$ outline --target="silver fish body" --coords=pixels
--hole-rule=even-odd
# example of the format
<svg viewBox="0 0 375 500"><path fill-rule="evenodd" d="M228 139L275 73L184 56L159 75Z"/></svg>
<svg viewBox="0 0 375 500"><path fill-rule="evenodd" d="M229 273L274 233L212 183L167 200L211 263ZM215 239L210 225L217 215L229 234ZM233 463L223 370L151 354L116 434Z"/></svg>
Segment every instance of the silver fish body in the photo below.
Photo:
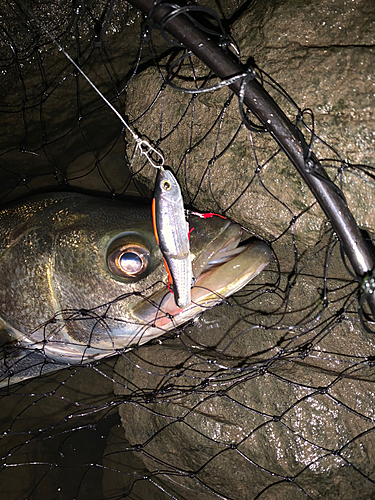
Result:
<svg viewBox="0 0 375 500"><path fill-rule="evenodd" d="M187 306L191 303L192 270L188 232L188 226L186 222L182 195L179 185L172 172L163 169L159 169L155 186L153 210L154 231L161 251L164 257L166 269L170 276L170 280L176 303L181 309Z"/></svg>
<svg viewBox="0 0 375 500"><path fill-rule="evenodd" d="M153 232L151 211L149 207L87 196L74 193L55 193L35 196L27 200L18 202L0 210L0 320L7 339L0 356L0 387L73 364L85 363L106 357L144 343L167 332L184 323L243 287L267 265L270 255L269 247L262 242L237 248L242 229L236 224L218 218L206 220L196 218L190 243L191 261L197 281L192 291L192 303L182 309L177 306L173 295L167 288L167 278L162 256Z"/></svg>

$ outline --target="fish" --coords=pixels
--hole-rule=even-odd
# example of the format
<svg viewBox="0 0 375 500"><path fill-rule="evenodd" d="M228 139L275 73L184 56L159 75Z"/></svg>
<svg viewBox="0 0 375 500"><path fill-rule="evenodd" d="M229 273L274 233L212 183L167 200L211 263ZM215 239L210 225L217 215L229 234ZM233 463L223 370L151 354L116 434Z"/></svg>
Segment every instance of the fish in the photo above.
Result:
<svg viewBox="0 0 375 500"><path fill-rule="evenodd" d="M153 230L152 214L149 206L117 201L70 192L35 195L0 209L0 320L3 342L0 357L0 388L69 366L97 361L141 345L172 330L194 318L204 310L212 307L240 289L264 269L269 262L271 251L267 244L261 241L240 245L243 231L239 225L218 217L207 219L191 216L194 228L190 241L190 254L192 271L196 279L189 305L180 309L168 287L168 278Z"/></svg>
<svg viewBox="0 0 375 500"><path fill-rule="evenodd" d="M154 231L155 237L163 256L164 262L169 279L170 284L173 290L176 305L182 309L191 303L191 289L193 282L192 267L190 255L189 232L189 228L186 222L182 195L178 182L171 171L160 168L156 178L152 210Z"/></svg>

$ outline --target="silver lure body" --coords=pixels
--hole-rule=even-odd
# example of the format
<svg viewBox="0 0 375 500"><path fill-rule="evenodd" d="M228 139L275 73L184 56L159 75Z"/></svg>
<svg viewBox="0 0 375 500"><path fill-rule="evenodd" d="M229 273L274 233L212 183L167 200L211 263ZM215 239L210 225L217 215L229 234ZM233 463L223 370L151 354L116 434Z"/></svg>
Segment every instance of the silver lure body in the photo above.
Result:
<svg viewBox="0 0 375 500"><path fill-rule="evenodd" d="M191 302L192 268L189 243L188 231L181 191L177 181L171 171L159 169L156 181L153 208L153 218L155 235L162 253L170 280L175 300L177 306L181 308L188 306Z"/></svg>
<svg viewBox="0 0 375 500"><path fill-rule="evenodd" d="M194 230L190 239L190 248L195 284L191 290L187 279L187 291L191 293L191 304L182 309L176 305L174 294L168 292L164 284L166 274L161 252L154 237L149 207L91 197L76 193L53 193L39 195L2 207L0 211L0 332L4 335L0 339L0 388L71 365L92 362L145 343L183 324L242 288L261 272L269 262L271 251L264 242L258 241L238 247L242 234L241 226L220 218L203 219L191 215ZM187 228L181 224L180 234L187 237Z"/></svg>

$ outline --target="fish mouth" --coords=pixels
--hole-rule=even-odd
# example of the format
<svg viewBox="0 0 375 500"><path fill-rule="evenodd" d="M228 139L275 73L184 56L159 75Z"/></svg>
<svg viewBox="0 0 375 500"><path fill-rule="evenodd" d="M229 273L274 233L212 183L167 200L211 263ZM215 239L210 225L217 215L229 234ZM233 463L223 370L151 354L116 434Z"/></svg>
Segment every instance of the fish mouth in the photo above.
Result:
<svg viewBox="0 0 375 500"><path fill-rule="evenodd" d="M233 223L227 219L216 217L204 220L197 216L190 216L189 225L193 229L191 235L191 253L193 274L195 282L191 292L191 304L181 309L176 304L172 293L167 289L160 290L143 302L135 305L132 310L132 314L135 319L151 327L154 333L149 335L148 329L144 329L141 344L155 336L155 329L167 331L187 321L206 309L211 308L242 288L261 272L267 265L271 255L271 251L268 245L262 241L258 240L245 244L240 244L243 234L243 230L239 224Z"/></svg>
<svg viewBox="0 0 375 500"><path fill-rule="evenodd" d="M9 369L14 370L15 376L12 383L34 376L45 371L51 371L62 368L66 364L83 363L100 359L145 343L189 321L205 310L211 308L242 288L263 270L269 262L271 251L267 244L258 240L251 243L241 243L243 232L242 227L223 218L201 219L197 216L190 216L189 224L192 229L190 244L192 267L195 282L191 292L192 303L182 309L177 306L173 295L166 284L147 298L141 294L142 299L131 307L126 322L105 335L100 334L95 340L93 335L90 345L77 342L72 343L61 337L47 343L25 339L21 347L14 346L15 352L8 360L8 365L3 373L3 382L0 375L0 387L5 384L9 376ZM65 332L65 323L50 324L51 329L56 328L61 335Z"/></svg>

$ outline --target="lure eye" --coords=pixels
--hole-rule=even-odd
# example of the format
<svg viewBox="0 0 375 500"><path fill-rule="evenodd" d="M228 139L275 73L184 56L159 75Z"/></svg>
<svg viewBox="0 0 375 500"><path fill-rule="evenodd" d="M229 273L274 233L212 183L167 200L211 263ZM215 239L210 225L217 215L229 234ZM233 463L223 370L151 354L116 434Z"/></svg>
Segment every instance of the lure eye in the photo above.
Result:
<svg viewBox="0 0 375 500"><path fill-rule="evenodd" d="M108 254L107 261L109 270L116 276L122 278L140 278L144 276L149 269L150 259L150 254L148 250L142 246L138 245L126 245L114 249Z"/></svg>
<svg viewBox="0 0 375 500"><path fill-rule="evenodd" d="M172 186L171 187L171 183L168 180L164 180L162 184L162 188L166 191L170 190Z"/></svg>

